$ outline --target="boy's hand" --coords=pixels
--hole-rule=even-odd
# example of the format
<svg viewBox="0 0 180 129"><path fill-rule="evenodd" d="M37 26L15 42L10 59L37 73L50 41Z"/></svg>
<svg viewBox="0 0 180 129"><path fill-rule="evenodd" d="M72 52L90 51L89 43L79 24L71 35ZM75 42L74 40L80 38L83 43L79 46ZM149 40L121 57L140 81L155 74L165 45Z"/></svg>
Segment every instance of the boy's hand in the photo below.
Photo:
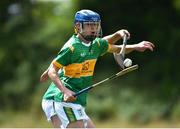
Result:
<svg viewBox="0 0 180 129"><path fill-rule="evenodd" d="M41 76L40 78L40 82L46 82L48 79L49 78L48 73L46 70Z"/></svg>
<svg viewBox="0 0 180 129"><path fill-rule="evenodd" d="M66 88L65 89L63 93L64 93L64 101L67 102L72 102L76 100L76 96L75 98L74 95L75 93L72 91Z"/></svg>
<svg viewBox="0 0 180 129"><path fill-rule="evenodd" d="M130 38L130 34L127 30L123 29L119 30L118 32L123 39L126 34L128 39Z"/></svg>
<svg viewBox="0 0 180 129"><path fill-rule="evenodd" d="M142 52L143 52L147 49L151 50L152 52L155 46L154 45L154 44L148 41L143 41L137 44L135 44L135 48L134 46L135 50Z"/></svg>

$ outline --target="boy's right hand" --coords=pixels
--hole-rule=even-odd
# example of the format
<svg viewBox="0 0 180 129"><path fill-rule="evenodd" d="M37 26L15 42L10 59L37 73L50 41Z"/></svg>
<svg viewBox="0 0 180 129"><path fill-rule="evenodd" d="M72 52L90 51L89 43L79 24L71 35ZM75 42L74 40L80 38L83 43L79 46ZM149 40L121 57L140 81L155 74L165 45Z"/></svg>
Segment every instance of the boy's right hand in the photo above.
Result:
<svg viewBox="0 0 180 129"><path fill-rule="evenodd" d="M75 93L72 91L66 88L65 89L63 93L64 93L64 101L67 102L72 102L76 100L76 96L75 98L74 95Z"/></svg>
<svg viewBox="0 0 180 129"><path fill-rule="evenodd" d="M129 40L130 37L130 32L129 34L128 30L122 29L118 31L119 34L123 39L126 34Z"/></svg>

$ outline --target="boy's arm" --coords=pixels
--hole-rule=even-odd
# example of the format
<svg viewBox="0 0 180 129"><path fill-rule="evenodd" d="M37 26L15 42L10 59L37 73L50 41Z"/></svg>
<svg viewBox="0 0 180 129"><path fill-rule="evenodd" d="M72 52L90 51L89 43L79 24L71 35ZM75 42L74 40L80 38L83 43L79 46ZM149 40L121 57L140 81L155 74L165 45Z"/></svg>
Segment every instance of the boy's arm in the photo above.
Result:
<svg viewBox="0 0 180 129"><path fill-rule="evenodd" d="M142 41L142 42L135 44L130 45L126 45L126 52L125 50L126 53L124 54L127 54L135 50L140 52L144 52L145 50L149 50L153 51L154 46L155 48L154 44L148 41ZM115 45L109 44L109 47L108 52L113 53L119 53L121 51L122 45Z"/></svg>
<svg viewBox="0 0 180 129"><path fill-rule="evenodd" d="M115 44L118 40L122 39L125 35L126 33L128 36L128 38L130 38L130 34L127 30L121 29L123 30L120 30L110 35L103 37L104 41L105 40L110 44Z"/></svg>
<svg viewBox="0 0 180 129"><path fill-rule="evenodd" d="M51 67L49 67L48 74L49 77L52 81L59 89L64 95L64 101L69 102L75 101L76 98L72 95L76 94L64 86L60 79L59 80L58 72L60 68L55 65L52 63Z"/></svg>
<svg viewBox="0 0 180 129"><path fill-rule="evenodd" d="M121 51L122 45L114 45L118 40L122 39L125 35L125 33L128 37L129 38L130 38L130 34L127 30L121 29L123 30L120 30L116 32L113 34L103 37L103 39L107 41L109 45L109 47L108 52L112 53L116 52L114 53L119 53ZM126 45L126 51L125 51L126 53L124 54L127 54L135 50L141 52L142 52L148 49L152 51L153 51L154 46L155 48L154 44L148 41L143 41L141 42L136 44L130 45Z"/></svg>

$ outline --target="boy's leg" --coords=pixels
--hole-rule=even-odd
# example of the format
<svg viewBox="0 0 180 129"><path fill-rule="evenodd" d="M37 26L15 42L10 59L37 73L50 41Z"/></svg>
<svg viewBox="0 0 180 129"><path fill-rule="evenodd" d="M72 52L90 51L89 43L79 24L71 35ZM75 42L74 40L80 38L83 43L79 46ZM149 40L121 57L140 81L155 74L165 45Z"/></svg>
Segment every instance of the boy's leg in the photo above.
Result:
<svg viewBox="0 0 180 129"><path fill-rule="evenodd" d="M69 123L67 127L68 128L84 128L84 124L83 120L77 120L79 121Z"/></svg>
<svg viewBox="0 0 180 129"><path fill-rule="evenodd" d="M48 121L52 121L51 122L54 128L60 128L61 127L61 123L62 123L58 117L55 110L54 105L54 100L42 100L42 108L46 116Z"/></svg>
<svg viewBox="0 0 180 129"><path fill-rule="evenodd" d="M51 117L51 121L53 125L54 128L60 128L61 124L61 122L57 115L55 115Z"/></svg>
<svg viewBox="0 0 180 129"><path fill-rule="evenodd" d="M87 121L87 128L95 128L95 126L91 119L89 118Z"/></svg>
<svg viewBox="0 0 180 129"><path fill-rule="evenodd" d="M81 120L74 122L68 124L67 128L95 128L95 126L91 119L89 117L89 119L84 121L82 120ZM85 123L86 122L88 123Z"/></svg>

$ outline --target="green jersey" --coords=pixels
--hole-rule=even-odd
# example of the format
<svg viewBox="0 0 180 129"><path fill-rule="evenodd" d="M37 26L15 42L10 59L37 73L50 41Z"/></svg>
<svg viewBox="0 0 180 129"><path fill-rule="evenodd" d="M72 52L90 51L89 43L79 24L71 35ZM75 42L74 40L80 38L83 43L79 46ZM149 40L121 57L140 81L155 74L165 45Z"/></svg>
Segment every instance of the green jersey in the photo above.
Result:
<svg viewBox="0 0 180 129"><path fill-rule="evenodd" d="M77 35L73 35L62 48L57 56L53 62L53 64L62 69L59 71L59 77L62 82L66 87L74 92L77 92L91 85L92 85L92 77L94 72L94 68L98 57L104 54L108 51L109 47L109 45L107 41L102 39L103 38L97 38L90 44L83 43L80 39L75 36ZM63 101L63 93L56 87L54 83L51 83L51 84L48 89L43 98L46 99L53 99L60 102ZM76 101L72 102L75 103L83 105L81 106L86 106L86 101L87 93L85 92L77 97Z"/></svg>

